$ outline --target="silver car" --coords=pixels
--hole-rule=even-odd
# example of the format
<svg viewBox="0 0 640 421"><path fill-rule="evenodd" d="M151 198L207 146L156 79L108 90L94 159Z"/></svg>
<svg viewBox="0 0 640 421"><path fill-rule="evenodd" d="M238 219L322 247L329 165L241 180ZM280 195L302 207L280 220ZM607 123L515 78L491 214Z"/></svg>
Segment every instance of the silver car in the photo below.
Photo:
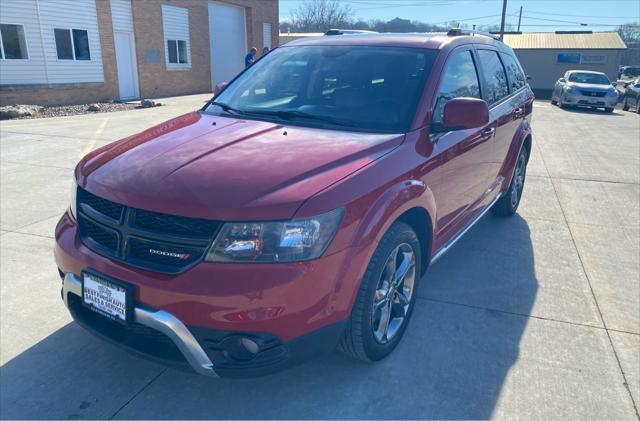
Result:
<svg viewBox="0 0 640 421"><path fill-rule="evenodd" d="M607 112L612 112L618 100L618 92L605 74L600 72L580 70L568 70L555 84L552 94L551 102L558 105L562 108L569 106L578 106L594 108L603 108Z"/></svg>

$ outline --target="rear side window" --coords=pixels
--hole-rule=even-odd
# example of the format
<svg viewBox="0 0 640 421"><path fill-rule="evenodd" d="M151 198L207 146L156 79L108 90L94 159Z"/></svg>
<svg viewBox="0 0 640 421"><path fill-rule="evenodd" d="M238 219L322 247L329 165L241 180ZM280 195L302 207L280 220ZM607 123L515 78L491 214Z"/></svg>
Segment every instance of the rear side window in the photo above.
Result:
<svg viewBox="0 0 640 421"><path fill-rule="evenodd" d="M480 98L480 92L479 81L476 68L470 51L464 51L455 54L448 62L442 80L439 90L432 120L432 124L441 124L443 121L443 112L445 104L450 100L459 97L471 97Z"/></svg>
<svg viewBox="0 0 640 421"><path fill-rule="evenodd" d="M496 103L509 94L506 72L500 60L497 52L492 50L479 50L478 53L479 58L484 74L486 88L485 99L490 105Z"/></svg>
<svg viewBox="0 0 640 421"><path fill-rule="evenodd" d="M504 65L506 69L510 88L512 92L517 90L521 88L526 85L526 78L520 66L514 57L510 55L506 54L500 53L501 58Z"/></svg>

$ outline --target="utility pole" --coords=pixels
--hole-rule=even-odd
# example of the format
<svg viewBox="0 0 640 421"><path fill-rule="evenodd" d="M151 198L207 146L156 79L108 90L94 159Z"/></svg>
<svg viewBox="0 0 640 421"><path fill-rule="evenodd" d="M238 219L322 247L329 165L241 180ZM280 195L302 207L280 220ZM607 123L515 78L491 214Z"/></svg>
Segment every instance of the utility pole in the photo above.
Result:
<svg viewBox="0 0 640 421"><path fill-rule="evenodd" d="M507 0L503 0L502 15L501 19L500 36L500 40L503 40L504 36L505 21L507 4Z"/></svg>
<svg viewBox="0 0 640 421"><path fill-rule="evenodd" d="M520 6L519 17L518 21L517 32L520 32L521 19L522 15L522 6Z"/></svg>

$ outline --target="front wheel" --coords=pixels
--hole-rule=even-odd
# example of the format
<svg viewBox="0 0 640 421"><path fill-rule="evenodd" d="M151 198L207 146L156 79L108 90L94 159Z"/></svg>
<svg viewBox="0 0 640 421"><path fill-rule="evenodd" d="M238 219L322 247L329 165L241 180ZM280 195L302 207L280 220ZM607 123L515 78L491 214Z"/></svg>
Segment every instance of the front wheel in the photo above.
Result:
<svg viewBox="0 0 640 421"><path fill-rule="evenodd" d="M612 113L614 110L614 108L606 108L603 110L607 113Z"/></svg>
<svg viewBox="0 0 640 421"><path fill-rule="evenodd" d="M511 216L515 214L519 205L523 192L526 176L526 169L528 158L528 152L526 148L522 146L516 165L510 186L503 196L496 202L492 208L493 213L498 216Z"/></svg>
<svg viewBox="0 0 640 421"><path fill-rule="evenodd" d="M566 107L565 103L564 105L563 97L561 95L558 100L558 106L563 109L567 108Z"/></svg>
<svg viewBox="0 0 640 421"><path fill-rule="evenodd" d="M629 109L628 98L625 96L624 98L622 107L623 111L628 111Z"/></svg>
<svg viewBox="0 0 640 421"><path fill-rule="evenodd" d="M360 286L352 312L338 347L341 352L360 360L368 362L380 360L393 351L401 339L411 316L416 298L417 287L421 271L421 250L420 243L414 230L408 225L399 221L394 223L384 235L370 261Z"/></svg>

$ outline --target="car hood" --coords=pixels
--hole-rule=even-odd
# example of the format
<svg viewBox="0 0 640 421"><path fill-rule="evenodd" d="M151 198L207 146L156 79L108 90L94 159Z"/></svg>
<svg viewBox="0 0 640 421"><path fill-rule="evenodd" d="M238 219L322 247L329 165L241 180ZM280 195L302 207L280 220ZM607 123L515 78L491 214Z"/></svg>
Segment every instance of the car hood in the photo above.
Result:
<svg viewBox="0 0 640 421"><path fill-rule="evenodd" d="M582 83L570 82L566 85L573 87L581 89L587 89L592 91L601 92L606 92L616 88L611 85L592 84Z"/></svg>
<svg viewBox="0 0 640 421"><path fill-rule="evenodd" d="M140 133L105 146L86 156L76 168L76 179L80 186L97 195L128 206L161 212L201 218L228 220L258 220L291 218L306 199L377 159L403 142L404 134L370 134L280 125L270 122L236 119L194 112L176 118Z"/></svg>

